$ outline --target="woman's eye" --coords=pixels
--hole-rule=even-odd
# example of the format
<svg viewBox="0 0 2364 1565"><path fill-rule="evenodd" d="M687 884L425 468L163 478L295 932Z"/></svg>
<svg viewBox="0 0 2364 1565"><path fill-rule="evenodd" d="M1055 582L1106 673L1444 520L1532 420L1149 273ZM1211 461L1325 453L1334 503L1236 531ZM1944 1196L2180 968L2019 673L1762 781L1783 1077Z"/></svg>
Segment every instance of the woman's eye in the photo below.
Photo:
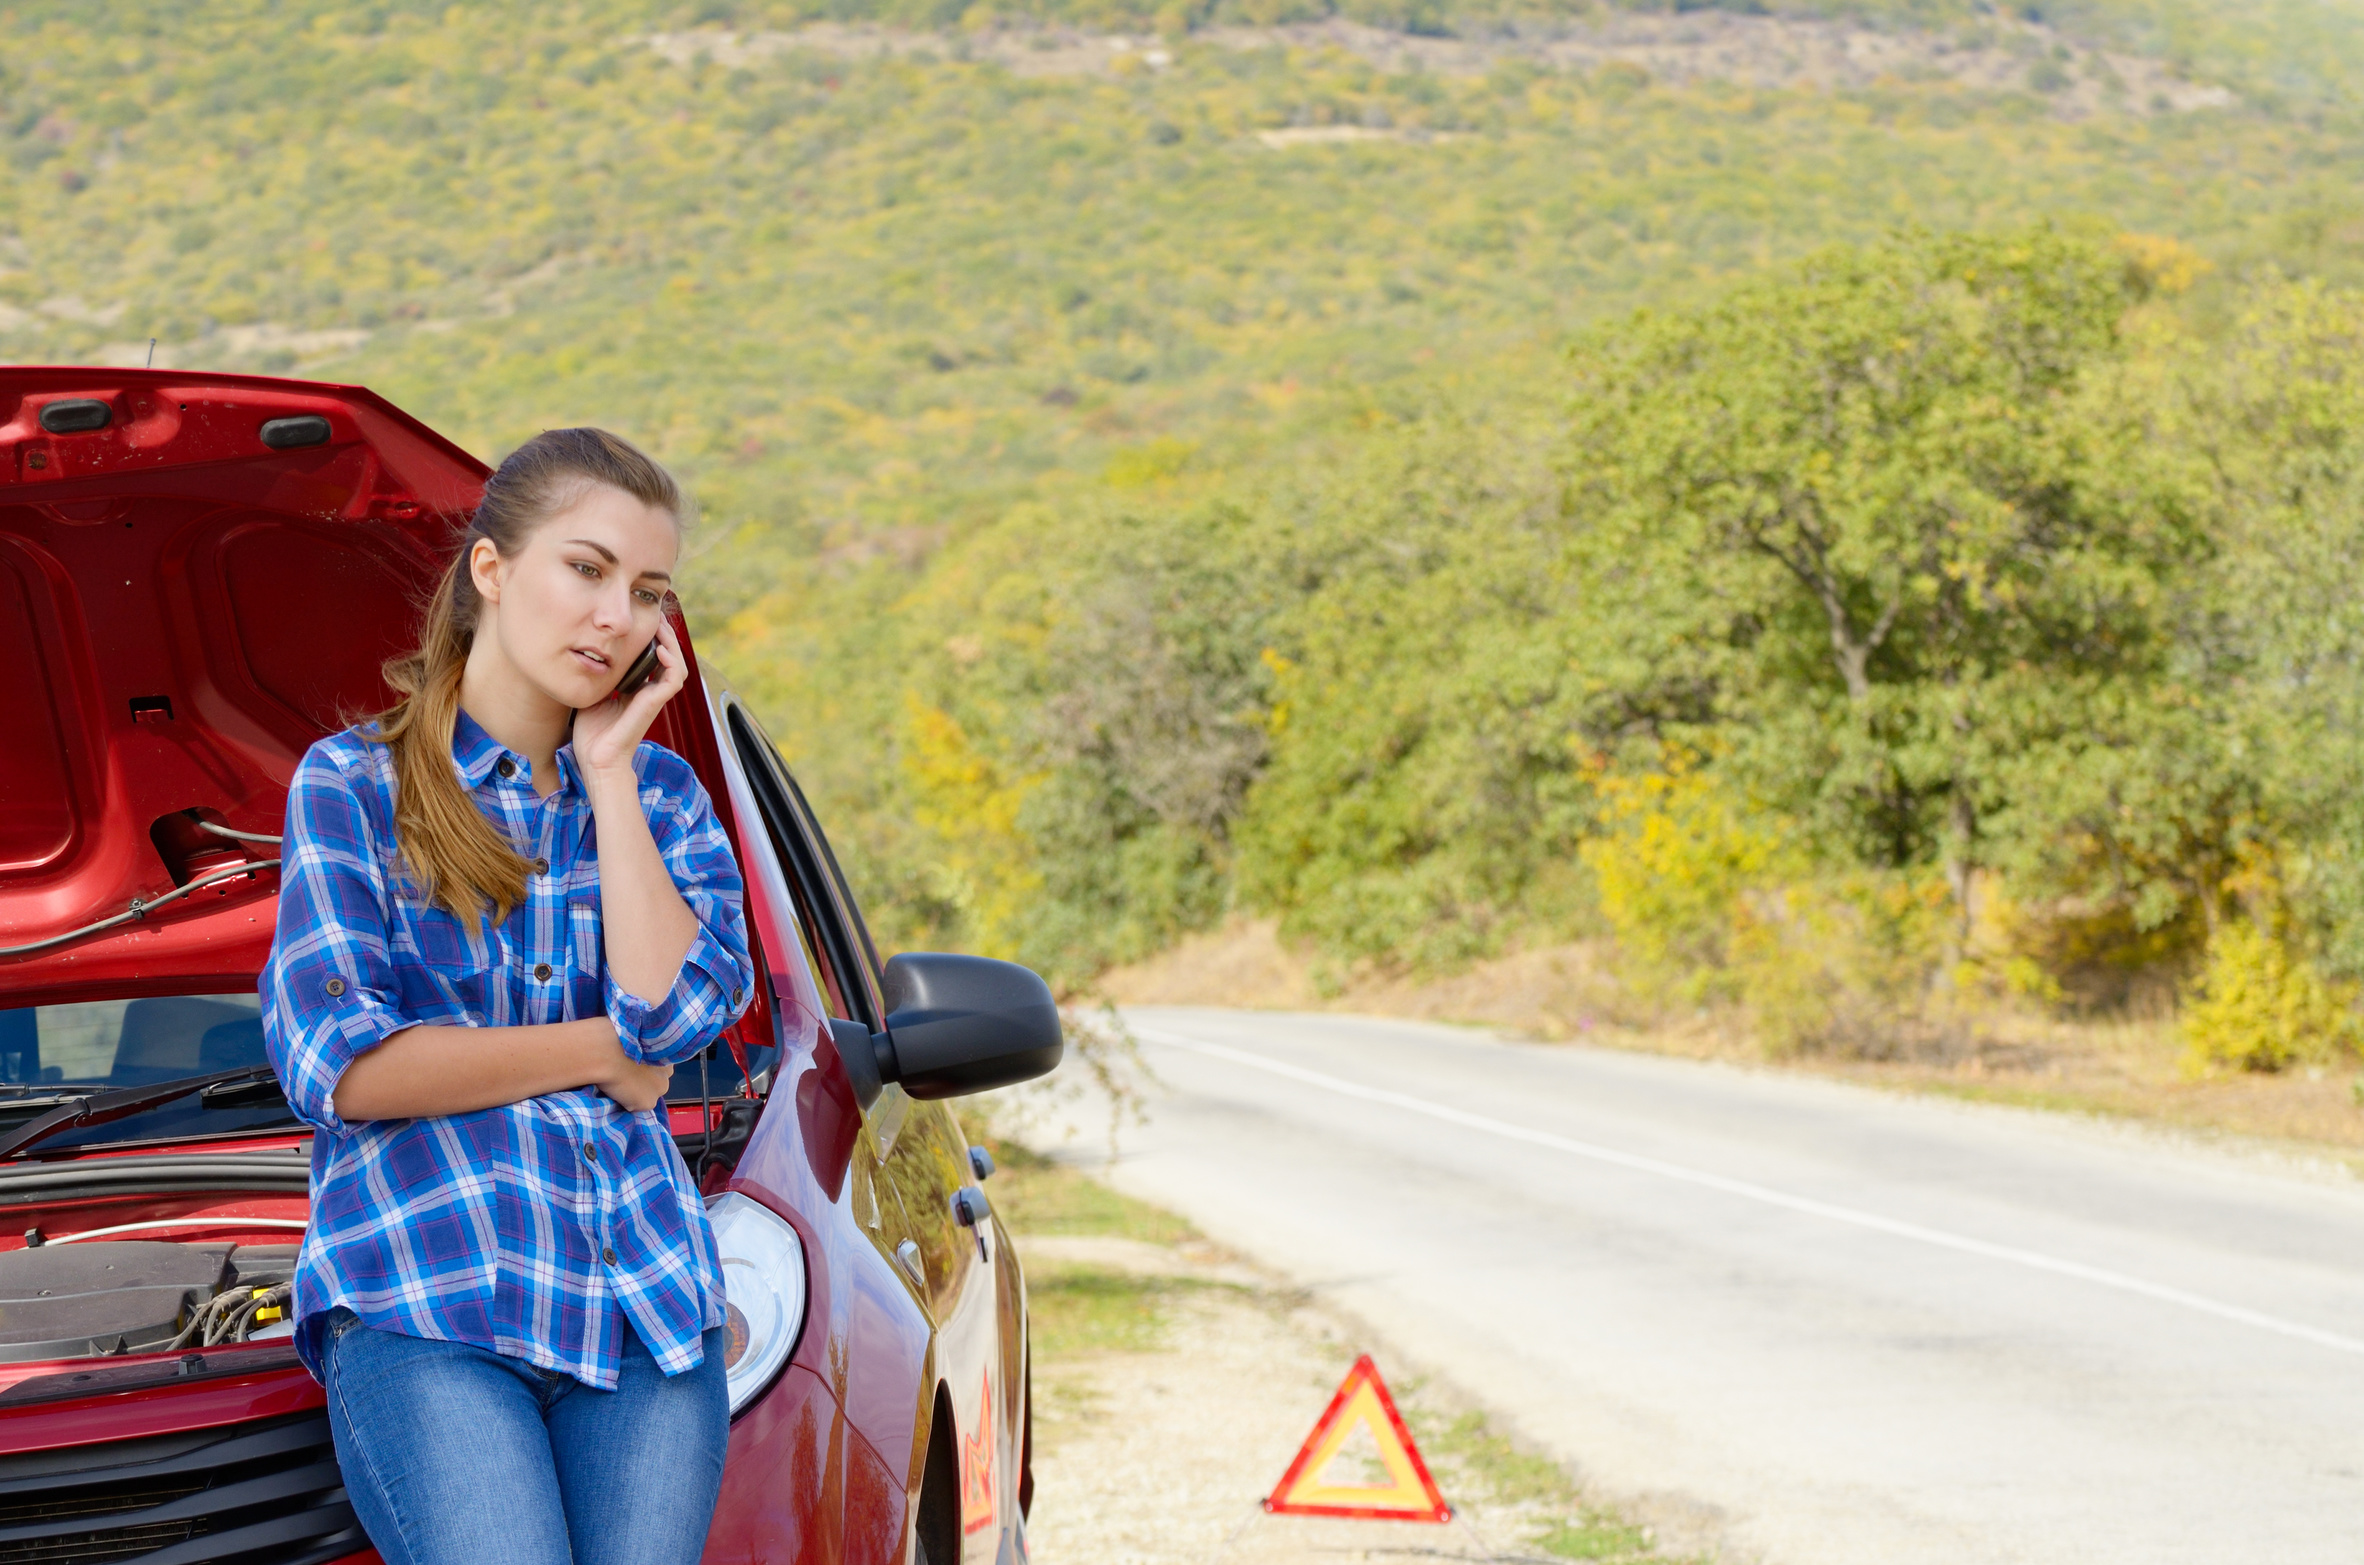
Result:
<svg viewBox="0 0 2364 1565"><path fill-rule="evenodd" d="M573 563L574 568L582 575L589 579L598 579L599 572L596 566L588 562L578 561Z"/></svg>
<svg viewBox="0 0 2364 1565"><path fill-rule="evenodd" d="M661 602L661 595L645 590L641 590L636 594L643 604L655 605Z"/></svg>

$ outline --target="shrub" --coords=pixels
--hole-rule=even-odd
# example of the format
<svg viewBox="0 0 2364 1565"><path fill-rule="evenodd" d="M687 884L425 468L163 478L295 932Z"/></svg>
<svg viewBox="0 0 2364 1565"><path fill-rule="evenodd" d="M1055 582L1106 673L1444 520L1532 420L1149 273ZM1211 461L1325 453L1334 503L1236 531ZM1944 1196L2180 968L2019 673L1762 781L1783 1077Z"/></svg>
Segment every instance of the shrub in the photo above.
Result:
<svg viewBox="0 0 2364 1565"><path fill-rule="evenodd" d="M1645 986L1674 991L1695 1002L1729 990L1725 980L1744 894L1778 880L1784 854L1780 835L1759 821L1689 754L1670 750L1658 769L1636 774L1605 773L1597 781L1608 829L1582 843L1578 852L1598 881L1600 905L1625 956Z"/></svg>
<svg viewBox="0 0 2364 1565"><path fill-rule="evenodd" d="M1787 824L1752 809L1691 755L1671 751L1656 771L1598 778L1607 827L1579 849L1598 882L1599 903L1615 934L1628 978L1646 998L1695 1004L1732 1002L1768 1055L1821 1051L1876 1058L1925 1053L1949 1041L1953 1028L1930 1004L1954 907L1941 873L1817 868L1791 841Z"/></svg>
<svg viewBox="0 0 2364 1565"><path fill-rule="evenodd" d="M1952 1008L1942 1003L1937 980L1942 970L1956 910L1944 876L1935 872L1856 871L1825 875L1743 898L1733 940L1733 986L1764 1052L1775 1057L1815 1052L1875 1060L1951 1053L1964 1030Z"/></svg>
<svg viewBox="0 0 2364 1565"><path fill-rule="evenodd" d="M2355 1042L2357 1027L2345 993L2326 982L2310 961L2249 919L2231 919L2222 925L2209 940L2205 965L2193 983L2179 1025L2187 1073L2199 1075L2226 1068L2272 1073L2300 1061L2322 1061Z"/></svg>

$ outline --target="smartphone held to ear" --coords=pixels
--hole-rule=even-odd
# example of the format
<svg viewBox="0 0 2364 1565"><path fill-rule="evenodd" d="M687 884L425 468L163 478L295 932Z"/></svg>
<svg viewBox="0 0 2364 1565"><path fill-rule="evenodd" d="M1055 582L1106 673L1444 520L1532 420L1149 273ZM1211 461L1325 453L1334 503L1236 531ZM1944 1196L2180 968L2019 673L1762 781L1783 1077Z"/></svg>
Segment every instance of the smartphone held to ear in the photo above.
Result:
<svg viewBox="0 0 2364 1565"><path fill-rule="evenodd" d="M621 698L630 698L648 683L660 670L658 642L654 636L639 656L626 670L615 689L615 694Z"/></svg>
<svg viewBox="0 0 2364 1565"><path fill-rule="evenodd" d="M630 699L661 673L659 635L652 635L650 641L624 672L612 693L620 699ZM677 603L669 591L664 597L661 612L670 612Z"/></svg>

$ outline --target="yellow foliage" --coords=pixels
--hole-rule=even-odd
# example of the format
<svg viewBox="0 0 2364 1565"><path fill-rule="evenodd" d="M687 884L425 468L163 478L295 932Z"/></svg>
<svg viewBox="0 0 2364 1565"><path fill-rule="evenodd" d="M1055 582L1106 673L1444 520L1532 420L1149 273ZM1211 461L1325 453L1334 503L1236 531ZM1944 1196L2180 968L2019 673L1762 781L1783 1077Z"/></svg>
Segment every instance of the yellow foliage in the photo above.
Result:
<svg viewBox="0 0 2364 1565"><path fill-rule="evenodd" d="M1276 737L1288 727L1292 709L1288 694L1296 686L1295 675L1298 665L1274 648L1267 646L1260 651L1260 661L1272 674L1281 693L1275 699L1266 720L1267 731Z"/></svg>
<svg viewBox="0 0 2364 1565"><path fill-rule="evenodd" d="M1818 874L1775 822L1733 797L1693 755L1671 752L1654 772L1596 777L1608 829L1581 845L1580 855L1591 870L1631 981L1692 1003L1716 999L1737 1003L1766 1052L1779 1055L1824 1048L1880 1056L1915 1050L1933 1025L1926 1003L1954 912L1942 876L1877 873Z"/></svg>
<svg viewBox="0 0 2364 1565"><path fill-rule="evenodd" d="M2179 1023L2186 1072L2197 1076L2227 1067L2253 1071L2277 1071L2295 1062L2325 1059L2357 1040L2357 1021L2349 1005L2353 996L2327 982L2307 959L2251 919L2230 919L2210 938L2205 966L2193 983Z"/></svg>
<svg viewBox="0 0 2364 1565"><path fill-rule="evenodd" d="M1173 479L1182 473L1198 449L1194 443L1171 438L1160 438L1142 445L1121 449L1112 455L1105 470L1105 481L1114 488L1142 488Z"/></svg>
<svg viewBox="0 0 2364 1565"><path fill-rule="evenodd" d="M2181 240L2166 236L2129 233L2118 236L2116 247L2125 258L2128 271L2149 291L2176 295L2188 291L2214 264Z"/></svg>
<svg viewBox="0 0 2364 1565"><path fill-rule="evenodd" d="M1607 807L1608 831L1583 843L1578 853L1597 879L1602 907L1626 956L1660 973L1693 968L1695 984L1725 962L1742 893L1767 880L1782 856L1781 839L1755 822L1687 752L1670 752L1659 770L1634 775L1602 774L1595 784Z"/></svg>
<svg viewBox="0 0 2364 1565"><path fill-rule="evenodd" d="M1913 1054L1948 1024L1929 1004L1955 909L1943 875L1858 872L1802 881L1742 899L1731 949L1734 988L1765 1051L1778 1056L1820 1048L1869 1058Z"/></svg>
<svg viewBox="0 0 2364 1565"><path fill-rule="evenodd" d="M1028 899L1039 892L1043 878L1032 866L1033 855L1018 828L1018 812L1038 778L1006 778L998 766L975 748L957 718L907 691L904 771L911 788L914 820L943 843L931 867L932 890L963 912L980 955L1012 955L1018 923Z"/></svg>

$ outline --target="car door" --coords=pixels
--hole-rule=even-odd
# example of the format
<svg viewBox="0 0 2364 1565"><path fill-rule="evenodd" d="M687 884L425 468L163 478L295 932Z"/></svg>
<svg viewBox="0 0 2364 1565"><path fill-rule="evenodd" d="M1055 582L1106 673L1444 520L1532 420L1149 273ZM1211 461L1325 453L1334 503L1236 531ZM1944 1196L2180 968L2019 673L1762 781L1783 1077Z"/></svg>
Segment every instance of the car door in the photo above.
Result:
<svg viewBox="0 0 2364 1565"><path fill-rule="evenodd" d="M997 1429L1008 1424L991 1222L963 1225L955 1216L955 1194L974 1181L967 1146L946 1106L919 1102L888 1082L864 1114L846 1169L846 1200L877 1265L851 1265L851 1363L846 1368L846 1418L896 1474L896 1495L909 1497L920 1484L940 1382L955 1426L963 1558L994 1559L1000 1545L1009 1450ZM725 724L787 871L810 966L831 1013L876 1034L886 1023L877 952L833 852L778 750L742 704L727 702ZM849 1509L861 1505L857 1475L849 1475ZM849 1544L863 1528L849 1514Z"/></svg>
<svg viewBox="0 0 2364 1565"><path fill-rule="evenodd" d="M963 1558L994 1559L1008 1506L1002 1492L1012 1453L1000 1433L1009 1425L991 1223L963 1224L956 1216L955 1197L975 1182L967 1146L948 1107L914 1101L897 1085L888 1082L867 1110L849 1162L849 1198L856 1221L928 1326L934 1375L883 1386L878 1377L896 1375L891 1354L858 1354L849 1369L848 1418L870 1418L882 1457L888 1458L902 1429L910 1429L908 1482L918 1483L934 1386L921 1380L943 1382L959 1438ZM810 940L808 953L833 1013L873 1033L886 1025L876 949L825 836L776 749L746 708L733 702L728 721L738 753L758 782L766 816L777 818ZM890 1405L906 1409L904 1418L884 1418Z"/></svg>

